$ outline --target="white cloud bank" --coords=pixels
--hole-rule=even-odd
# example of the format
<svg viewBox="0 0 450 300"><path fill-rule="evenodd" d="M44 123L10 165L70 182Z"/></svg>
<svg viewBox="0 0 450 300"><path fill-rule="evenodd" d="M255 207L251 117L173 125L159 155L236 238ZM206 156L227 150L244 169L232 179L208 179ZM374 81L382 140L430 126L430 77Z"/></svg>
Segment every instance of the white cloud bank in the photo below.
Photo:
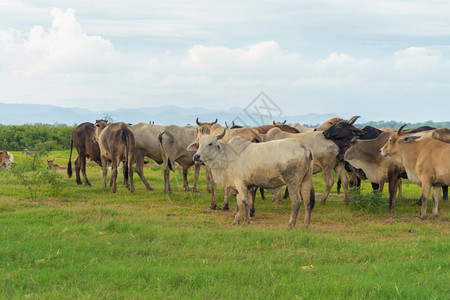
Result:
<svg viewBox="0 0 450 300"><path fill-rule="evenodd" d="M50 27L34 26L25 34L13 29L0 30L0 76L5 79L0 82L0 102L36 103L66 106L78 106L93 109L152 106L167 104L221 108L239 105L243 107L262 90L268 92L284 110L291 113L334 112L344 116L366 113L368 119L399 119L399 108L406 114L404 118L425 120L433 118L431 114L423 115L424 109L405 113L404 107L405 101L412 106L422 105L424 96L431 105L436 98L439 103L449 94L450 63L446 58L448 48L412 47L392 52L388 57L357 57L350 54L336 51L321 57L306 55L300 51L284 50L282 45L272 39L235 47L216 45L194 44L183 52L150 53L137 55L119 51L111 41L101 36L85 33L76 18L74 9L62 10L55 8L50 11L53 21ZM435 120L448 118L441 114ZM367 112L369 104L377 104Z"/></svg>

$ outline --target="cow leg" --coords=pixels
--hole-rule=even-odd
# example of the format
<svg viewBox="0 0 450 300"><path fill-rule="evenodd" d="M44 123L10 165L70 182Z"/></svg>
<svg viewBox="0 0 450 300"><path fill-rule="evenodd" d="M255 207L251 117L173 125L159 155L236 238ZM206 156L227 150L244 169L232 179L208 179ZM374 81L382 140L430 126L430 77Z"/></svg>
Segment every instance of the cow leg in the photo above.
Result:
<svg viewBox="0 0 450 300"><path fill-rule="evenodd" d="M225 187L223 188L224 192L224 199L223 203L222 210L229 210L229 198L228 200L229 194L229 188L227 187Z"/></svg>
<svg viewBox="0 0 450 300"><path fill-rule="evenodd" d="M207 178L209 178L209 181L211 185L211 200L210 209L215 210L217 206L216 194L217 192L217 186L212 177L211 169L210 168L206 168Z"/></svg>
<svg viewBox="0 0 450 300"><path fill-rule="evenodd" d="M255 201L256 193L258 189L257 187L254 187L249 190L250 208L250 217L253 217L255 212Z"/></svg>
<svg viewBox="0 0 450 300"><path fill-rule="evenodd" d="M165 187L164 188L164 192L170 192L172 191L170 183L170 170L168 166L165 166L164 171L164 183Z"/></svg>
<svg viewBox="0 0 450 300"><path fill-rule="evenodd" d="M197 187L197 182L199 177L200 171L200 164L195 164L194 167L194 181L192 189L193 192L199 192L199 191Z"/></svg>
<svg viewBox="0 0 450 300"><path fill-rule="evenodd" d="M289 188L291 201L291 214L288 225L288 230L290 230L294 228L295 227L298 214L301 204L300 194L298 182L297 184L295 183L289 182L288 181L287 186ZM305 201L309 199L309 195L308 198L304 198ZM305 221L306 223L306 218ZM308 222L309 224L309 219Z"/></svg>
<svg viewBox="0 0 450 300"><path fill-rule="evenodd" d="M383 192L385 181L383 180L382 179L379 185L379 189L380 193L384 193Z"/></svg>
<svg viewBox="0 0 450 300"><path fill-rule="evenodd" d="M262 200L265 200L266 199L264 193L264 189L263 188L259 188L260 193Z"/></svg>
<svg viewBox="0 0 450 300"><path fill-rule="evenodd" d="M438 205L440 194L441 188L437 186L436 186L434 187L433 188L433 197L432 195L433 201L432 215L428 218L431 219L437 218L438 214Z"/></svg>
<svg viewBox="0 0 450 300"><path fill-rule="evenodd" d="M325 183L325 190L320 203L325 206L326 200L331 190L333 183L334 185L334 180L332 174L332 170L330 169L326 169L328 170L323 170L323 175Z"/></svg>
<svg viewBox="0 0 450 300"><path fill-rule="evenodd" d="M142 152L137 149L136 150L135 154L136 166L136 171L140 178L143 183L147 189L147 190L152 191L154 190L150 185L146 179L144 175L144 156Z"/></svg>
<svg viewBox="0 0 450 300"><path fill-rule="evenodd" d="M347 175L345 171L344 164L342 163L338 163L335 169L337 174L341 181L341 185L344 191L344 204L346 205L350 203L350 201L348 195L348 180Z"/></svg>
<svg viewBox="0 0 450 300"><path fill-rule="evenodd" d="M188 168L189 167L183 167L183 187L185 191L191 191L191 189L189 187L187 178Z"/></svg>
<svg viewBox="0 0 450 300"><path fill-rule="evenodd" d="M280 204L282 199L282 187L278 187L280 188L276 188L272 202L278 204Z"/></svg>
<svg viewBox="0 0 450 300"><path fill-rule="evenodd" d="M128 163L128 168L129 186L129 191L132 193L136 192L135 191L133 177L133 171L132 167L133 163L132 157L129 156Z"/></svg>
<svg viewBox="0 0 450 300"><path fill-rule="evenodd" d="M80 166L81 172L83 176L84 180L84 185L87 186L91 186L91 185L88 180L86 174L86 153L84 152L83 151L82 156L79 156L80 160ZM80 183L81 185L81 180ZM78 176L79 178L79 175Z"/></svg>
<svg viewBox="0 0 450 300"><path fill-rule="evenodd" d="M208 171L209 169L210 168L206 168L206 183L207 187L206 189L208 193L211 193L212 192L211 188L211 184L212 176L210 175ZM209 177L211 176L211 178Z"/></svg>
<svg viewBox="0 0 450 300"><path fill-rule="evenodd" d="M239 224L241 219L242 219L242 213L246 214L245 215L245 223L249 224L250 220L250 213L249 206L248 191L247 187L243 186L239 186L241 187L237 187L238 191L237 200L236 198L237 206L237 212L234 220L233 225L235 225Z"/></svg>
<svg viewBox="0 0 450 300"><path fill-rule="evenodd" d="M111 193L116 193L117 189L117 179L118 167L118 163L116 159L114 159L112 160L111 177L111 181L112 185L111 186Z"/></svg>
<svg viewBox="0 0 450 300"><path fill-rule="evenodd" d="M421 219L425 219L426 215L427 206L428 198L430 193L431 187L431 185L427 182L422 181L422 192L421 199L422 205L420 214L419 218Z"/></svg>
<svg viewBox="0 0 450 300"><path fill-rule="evenodd" d="M389 194L389 208L390 210L394 208L395 206L396 195L397 193L399 183L401 186L401 178L399 178L398 174L395 170L390 171L392 170L388 171Z"/></svg>
<svg viewBox="0 0 450 300"><path fill-rule="evenodd" d="M102 155L101 159L102 165L102 187L106 188L106 184L107 168L107 161Z"/></svg>
<svg viewBox="0 0 450 300"><path fill-rule="evenodd" d="M80 157L77 157L76 161L75 159L75 165L76 181L77 185L81 185L82 184L80 176L80 168L81 170L80 163Z"/></svg>
<svg viewBox="0 0 450 300"><path fill-rule="evenodd" d="M402 179L400 176L398 179L398 190L397 197L400 198L402 197Z"/></svg>

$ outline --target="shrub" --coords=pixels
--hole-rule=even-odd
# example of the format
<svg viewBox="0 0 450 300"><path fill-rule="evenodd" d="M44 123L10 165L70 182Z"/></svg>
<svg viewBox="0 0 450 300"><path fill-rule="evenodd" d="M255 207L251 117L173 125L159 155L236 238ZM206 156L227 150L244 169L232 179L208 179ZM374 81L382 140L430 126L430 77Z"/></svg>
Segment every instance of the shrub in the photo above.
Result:
<svg viewBox="0 0 450 300"><path fill-rule="evenodd" d="M389 208L389 204L387 200L382 197L382 193L378 190L375 190L368 194L364 195L360 194L360 190L357 186L350 189L350 197L352 201L349 206L354 210L364 210L369 211L375 213L382 211L387 211Z"/></svg>

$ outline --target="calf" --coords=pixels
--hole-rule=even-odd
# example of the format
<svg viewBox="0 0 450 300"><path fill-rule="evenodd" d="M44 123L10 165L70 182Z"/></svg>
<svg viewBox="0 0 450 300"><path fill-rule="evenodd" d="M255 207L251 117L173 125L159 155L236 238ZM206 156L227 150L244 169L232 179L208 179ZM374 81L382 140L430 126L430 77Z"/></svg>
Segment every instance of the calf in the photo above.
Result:
<svg viewBox="0 0 450 300"><path fill-rule="evenodd" d="M65 172L67 171L67 167L64 167L57 164L53 163L54 160L47 160L47 169L50 169L51 171L58 172Z"/></svg>
<svg viewBox="0 0 450 300"><path fill-rule="evenodd" d="M314 206L314 193L312 182L313 156L310 148L293 139L289 139L264 143L253 143L246 141L239 137L235 137L227 144L218 141L225 135L225 130L221 135L217 136L212 135L204 136L198 141L189 145L188 150L197 150L194 156L194 160L203 162L211 169L214 181L220 184L237 190L237 203L238 209L233 224L239 224L244 213L246 223L250 222L250 205L248 195L249 187L278 188L286 184L289 188L292 201L291 214L288 227L290 229L294 228L301 202L300 193L305 203L305 216L304 225L309 226L311 213Z"/></svg>
<svg viewBox="0 0 450 300"><path fill-rule="evenodd" d="M426 215L426 211L429 194L432 186L437 187L450 185L450 144L445 143L429 137L420 138L413 133L409 134L402 131L404 124L398 131L391 136L384 146L380 149L381 155L385 157L389 156L403 164L408 175L408 178L422 187L422 193L421 197L422 203L420 218L424 219ZM432 217L437 217L438 213L438 205L440 190L435 188L433 192L433 202Z"/></svg>

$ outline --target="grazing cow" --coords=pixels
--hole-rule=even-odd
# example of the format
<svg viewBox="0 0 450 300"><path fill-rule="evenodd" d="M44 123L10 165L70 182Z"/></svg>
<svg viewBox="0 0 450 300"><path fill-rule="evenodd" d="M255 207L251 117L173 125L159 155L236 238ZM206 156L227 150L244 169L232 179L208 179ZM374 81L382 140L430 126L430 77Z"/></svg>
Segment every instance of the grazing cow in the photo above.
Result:
<svg viewBox="0 0 450 300"><path fill-rule="evenodd" d="M78 156L75 161L76 181L77 185L81 185L80 169L84 179L84 185L91 186L91 185L86 175L86 157L91 161L95 161L98 165L102 166L100 155L100 149L97 141L95 135L95 129L94 124L89 122L85 122L77 126L72 133L69 159L67 169L67 174L70 179L73 173L71 159L73 146L77 150Z"/></svg>
<svg viewBox="0 0 450 300"><path fill-rule="evenodd" d="M314 157L314 174L322 171L326 187L320 203L324 205L334 183L332 171L334 170L343 183L344 191L344 203L349 204L347 178L343 167L343 163L338 161L336 157L339 152L339 149L334 142L328 140L323 136L322 131L313 131L296 134L291 134L286 132L282 132L279 128L272 128L266 135L266 140L268 141L289 138L293 138L298 140L312 149Z"/></svg>
<svg viewBox="0 0 450 300"><path fill-rule="evenodd" d="M450 185L450 144L428 137L421 138L413 133L409 134L401 131L406 126L404 125L399 128L398 132L393 134L386 143L380 150L382 156L389 156L403 164L410 180L422 187L422 196L421 194L422 206L420 216L421 220L425 218L428 199L430 193L431 187L438 187ZM431 217L437 217L438 213L438 205L440 189L434 188L433 195L433 207Z"/></svg>
<svg viewBox="0 0 450 300"><path fill-rule="evenodd" d="M105 120L100 120L95 123L95 135L99 145L101 156L101 164L103 173L102 186L106 187L107 166L108 162L112 162L111 178L110 185L112 194L117 191L117 182L116 184L119 163L123 162L124 185L129 189L131 193L134 193L133 174L132 168L133 158L135 154L135 140L134 135L130 128L130 125L122 122L108 124Z"/></svg>
<svg viewBox="0 0 450 300"><path fill-rule="evenodd" d="M5 150L4 149L1 153L0 151L0 167L4 167L8 169L12 164L15 164L13 160L11 160L11 157L9 153Z"/></svg>
<svg viewBox="0 0 450 300"><path fill-rule="evenodd" d="M252 143L236 136L227 144L218 141L225 135L225 130L220 136L209 135L203 136L200 140L189 145L188 150L195 151L194 160L203 162L211 169L214 181L220 184L237 190L237 203L238 209L233 224L239 224L244 213L246 224L250 221L249 187L278 188L286 184L290 191L292 200L291 213L288 229L294 228L301 203L300 194L305 203L305 216L304 225L309 226L311 213L315 201L312 180L313 156L310 148L293 139L288 139L263 143Z"/></svg>
<svg viewBox="0 0 450 300"><path fill-rule="evenodd" d="M193 191L198 191L197 186L197 182L201 165L195 163L193 159L193 152L186 150L187 146L195 140L196 136L196 130L194 126L181 126L171 125L165 127L158 137L159 142L160 142L164 168L164 179L165 183L164 192L171 192L172 190L170 183L170 170L173 170L173 164L175 161L179 163L183 170L183 187L185 191L192 191L190 190L187 178L187 174L189 167L195 165Z"/></svg>
<svg viewBox="0 0 450 300"><path fill-rule="evenodd" d="M67 170L67 167L64 167L54 163L53 164L54 160L47 160L47 169L50 169L51 171L58 172L64 172L64 174Z"/></svg>
<svg viewBox="0 0 450 300"><path fill-rule="evenodd" d="M227 130L219 142L227 143L234 137L238 136L243 139L251 142L260 143L264 141L261 135L253 128L241 127ZM215 123L201 123L201 125L197 126L197 136L195 141L198 142L202 136L207 135L221 135L219 134L225 130L221 125ZM211 188L212 196L210 208L214 210L217 208L217 203L216 194L217 188L216 184L212 178L211 170L207 167L207 174L211 182ZM224 199L222 209L227 210L229 209L228 192L228 188L225 186L223 186L224 192ZM251 189L253 200L255 196L256 189ZM254 213L254 208L252 205L251 212L250 211L252 217ZM261 192L262 197L264 192Z"/></svg>
<svg viewBox="0 0 450 300"><path fill-rule="evenodd" d="M135 169L137 173L148 190L152 191L153 189L145 178L143 170L144 166L144 158L147 157L153 160L158 164L163 164L163 157L160 144L158 138L159 134L164 131L164 126L157 125L144 123L139 123L129 126L134 135L136 144L135 153L135 160L136 164Z"/></svg>

